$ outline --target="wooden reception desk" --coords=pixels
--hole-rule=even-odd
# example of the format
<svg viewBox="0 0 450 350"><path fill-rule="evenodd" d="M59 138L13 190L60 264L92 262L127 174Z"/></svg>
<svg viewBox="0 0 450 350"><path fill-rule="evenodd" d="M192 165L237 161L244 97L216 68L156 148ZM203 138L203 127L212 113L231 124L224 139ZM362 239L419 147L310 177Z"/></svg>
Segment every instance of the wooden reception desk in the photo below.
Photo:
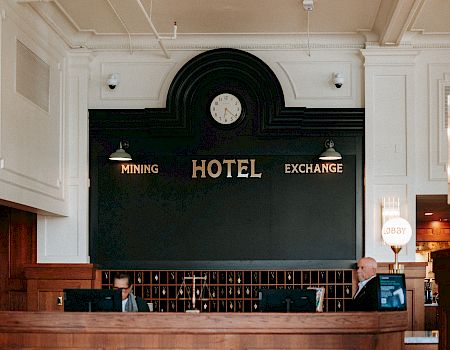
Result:
<svg viewBox="0 0 450 350"><path fill-rule="evenodd" d="M68 313L46 312L0 312L0 349L106 349L205 349L342 349L374 349L385 350L403 349L404 333L407 327L407 311L403 312L374 312L318 313L314 314L298 313L287 314L273 313L221 313L197 314L175 313L136 313L132 314L110 313Z"/></svg>

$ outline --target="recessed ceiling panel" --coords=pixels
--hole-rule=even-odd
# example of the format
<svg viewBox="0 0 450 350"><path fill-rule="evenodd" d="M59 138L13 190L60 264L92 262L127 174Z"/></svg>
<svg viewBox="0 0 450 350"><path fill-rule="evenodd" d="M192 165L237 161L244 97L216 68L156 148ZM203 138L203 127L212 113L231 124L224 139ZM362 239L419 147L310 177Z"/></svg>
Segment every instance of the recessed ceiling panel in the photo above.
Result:
<svg viewBox="0 0 450 350"><path fill-rule="evenodd" d="M300 0L219 0L141 0L142 6L160 33L171 33L173 29L173 22L177 21L179 33L207 34L224 33L294 33L307 31L307 14ZM123 21L131 33L152 33L138 0L57 0L57 2L72 22L81 30L92 30L99 34L109 34L124 33ZM354 33L360 30L370 30L375 20L381 0L315 0L313 11L309 13L310 31L318 33Z"/></svg>
<svg viewBox="0 0 450 350"><path fill-rule="evenodd" d="M442 33L446 34L450 33L450 0L427 0L415 22L412 26L412 30L422 30L426 33Z"/></svg>
<svg viewBox="0 0 450 350"><path fill-rule="evenodd" d="M125 31L119 20L114 13L114 11L106 0L57 0L57 2L68 17L69 20L81 31L93 31L99 34L111 34L124 33Z"/></svg>
<svg viewBox="0 0 450 350"><path fill-rule="evenodd" d="M180 32L189 33L281 33L306 32L307 28L307 13L303 8L301 0L281 0L277 1L269 0L229 0L225 1L213 0L153 0L153 18L158 27L165 31L170 30L171 21L176 20L179 25ZM376 16L380 0L315 0L314 8L310 15L310 30L314 32L355 32L361 29L371 29ZM151 0L144 1L150 8Z"/></svg>

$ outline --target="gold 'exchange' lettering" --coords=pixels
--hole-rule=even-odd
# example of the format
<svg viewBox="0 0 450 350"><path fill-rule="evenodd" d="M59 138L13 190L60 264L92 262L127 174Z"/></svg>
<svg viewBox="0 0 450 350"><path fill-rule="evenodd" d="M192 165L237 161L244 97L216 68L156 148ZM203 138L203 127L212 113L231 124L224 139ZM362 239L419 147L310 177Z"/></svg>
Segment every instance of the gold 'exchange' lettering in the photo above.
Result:
<svg viewBox="0 0 450 350"><path fill-rule="evenodd" d="M327 173L343 173L343 163L301 163L291 164L287 163L283 165L285 174L306 174Z"/></svg>
<svg viewBox="0 0 450 350"><path fill-rule="evenodd" d="M239 178L262 178L262 173L256 172L256 159L225 159L221 161L214 159L208 161L203 159L204 160L192 160L192 178L208 178L206 177L217 178L222 175L222 173L226 174L227 179L235 176Z"/></svg>

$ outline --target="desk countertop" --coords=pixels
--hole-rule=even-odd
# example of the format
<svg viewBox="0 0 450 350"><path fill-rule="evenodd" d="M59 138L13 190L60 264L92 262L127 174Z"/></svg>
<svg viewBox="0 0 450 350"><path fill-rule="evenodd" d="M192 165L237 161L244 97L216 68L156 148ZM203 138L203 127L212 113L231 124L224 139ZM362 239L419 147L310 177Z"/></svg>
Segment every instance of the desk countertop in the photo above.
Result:
<svg viewBox="0 0 450 350"><path fill-rule="evenodd" d="M439 340L438 330L434 330L432 331L405 331L405 341L404 339L405 344L438 344Z"/></svg>

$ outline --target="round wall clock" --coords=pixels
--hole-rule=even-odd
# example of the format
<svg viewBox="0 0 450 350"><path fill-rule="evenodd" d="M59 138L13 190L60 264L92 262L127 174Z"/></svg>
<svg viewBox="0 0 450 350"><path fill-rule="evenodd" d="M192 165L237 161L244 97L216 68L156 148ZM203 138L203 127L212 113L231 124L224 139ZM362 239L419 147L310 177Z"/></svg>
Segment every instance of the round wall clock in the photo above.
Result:
<svg viewBox="0 0 450 350"><path fill-rule="evenodd" d="M230 125L234 123L239 120L242 114L242 106L241 102L238 97L230 93L222 93L214 97L210 105L210 113L214 120L220 124L225 125Z"/></svg>

